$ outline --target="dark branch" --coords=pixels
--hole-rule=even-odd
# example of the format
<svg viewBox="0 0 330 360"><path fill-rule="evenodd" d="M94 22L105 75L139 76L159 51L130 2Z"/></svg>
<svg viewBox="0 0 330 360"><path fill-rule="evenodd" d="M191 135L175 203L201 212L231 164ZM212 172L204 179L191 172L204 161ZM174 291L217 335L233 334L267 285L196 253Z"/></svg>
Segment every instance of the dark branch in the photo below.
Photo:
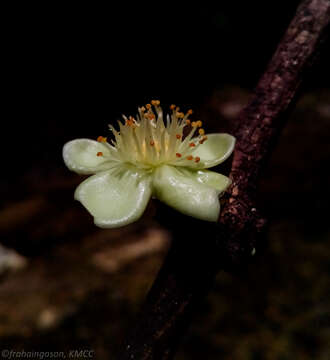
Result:
<svg viewBox="0 0 330 360"><path fill-rule="evenodd" d="M287 118L289 108L293 103L304 79L315 60L329 29L330 15L330 0L306 0L302 2L277 49L266 71L259 82L249 103L240 115L236 132L237 142L230 176L234 182L227 196L218 224L213 226L172 213L169 209L161 207L160 214L172 226L174 238L172 246L161 270L148 296L140 317L119 358L142 360L154 359L161 360L172 358L178 343L189 323L194 307L211 286L219 267L235 271L249 260L252 249L256 246L258 238L264 233L265 221L259 214L255 204L256 187L260 172Z"/></svg>
<svg viewBox="0 0 330 360"><path fill-rule="evenodd" d="M330 0L306 0L302 2L269 64L267 69L260 80L248 105L244 108L239 117L235 134L237 141L230 175L233 181L227 205L222 212L220 222L222 224L221 233L227 241L222 246L225 252L224 261L236 264L254 248L257 239L265 224L265 220L260 217L255 205L255 197L260 171L268 157L279 134L283 127L290 109L294 103L303 81L307 76L311 67L315 62L321 48L324 44L329 32L330 14Z"/></svg>

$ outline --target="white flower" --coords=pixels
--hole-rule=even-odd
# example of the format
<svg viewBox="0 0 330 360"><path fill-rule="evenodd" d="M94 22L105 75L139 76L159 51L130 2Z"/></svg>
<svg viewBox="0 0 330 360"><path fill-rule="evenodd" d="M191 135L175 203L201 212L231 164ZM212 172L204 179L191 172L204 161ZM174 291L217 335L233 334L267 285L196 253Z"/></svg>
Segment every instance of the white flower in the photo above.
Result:
<svg viewBox="0 0 330 360"><path fill-rule="evenodd" d="M111 228L122 226L135 221L142 215L152 195L184 214L207 221L217 221L220 210L219 196L230 184L230 179L223 175L205 169L218 165L229 157L234 148L235 138L228 134L210 134L205 137L201 121L191 122L188 118L192 111L183 114L175 105L170 106L172 113L166 117L166 126L163 120L163 112L157 99L144 107L139 108L137 117L124 118L125 122L119 122L119 132L109 124L115 139L108 143L106 138L100 136L97 141L86 139L77 139L66 143L63 149L64 160L69 169L80 174L95 174L80 184L76 190L74 197L81 202L94 217L95 224L100 227ZM197 131L199 136L193 137Z"/></svg>

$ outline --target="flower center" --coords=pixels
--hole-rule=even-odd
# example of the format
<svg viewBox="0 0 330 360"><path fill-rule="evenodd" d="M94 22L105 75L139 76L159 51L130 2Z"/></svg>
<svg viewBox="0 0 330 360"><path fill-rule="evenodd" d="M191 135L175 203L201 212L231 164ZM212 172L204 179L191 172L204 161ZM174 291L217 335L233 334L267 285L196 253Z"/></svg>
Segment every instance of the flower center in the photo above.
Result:
<svg viewBox="0 0 330 360"><path fill-rule="evenodd" d="M115 139L111 140L112 145L108 144L114 150L119 161L131 163L139 167L146 168L150 168L158 166L162 164L169 164L177 166L185 166L194 162L198 163L201 158L193 156L193 151L207 140L200 120L192 122L188 119L193 110L188 110L187 113L180 112L180 108L175 105L170 106L171 113L166 116L166 123L165 125L163 111L158 100L154 100L149 104L138 108L138 113L136 118L123 116L124 122L118 121L119 127L119 132L111 125L108 126L114 135ZM106 142L106 138L100 136L97 141ZM193 138L193 136L198 130L198 136Z"/></svg>

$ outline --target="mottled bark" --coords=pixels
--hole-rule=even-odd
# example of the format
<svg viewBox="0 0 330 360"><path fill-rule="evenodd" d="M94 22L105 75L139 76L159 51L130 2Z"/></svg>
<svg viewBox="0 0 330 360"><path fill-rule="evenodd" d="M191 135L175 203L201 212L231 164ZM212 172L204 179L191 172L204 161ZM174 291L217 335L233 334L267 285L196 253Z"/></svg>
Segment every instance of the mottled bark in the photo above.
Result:
<svg viewBox="0 0 330 360"><path fill-rule="evenodd" d="M225 252L224 261L231 263L236 263L254 248L257 234L262 231L265 221L258 213L255 204L256 187L258 182L260 171L270 152L284 124L290 109L305 77L315 61L329 31L330 5L330 0L311 0L303 1L277 49L267 69L260 80L249 103L240 114L235 135L238 141L236 146L230 175L233 181L227 205L221 215L220 222L223 226L221 232L226 235L226 242L222 247ZM242 240L242 236L247 238Z"/></svg>
<svg viewBox="0 0 330 360"><path fill-rule="evenodd" d="M266 221L259 213L255 202L257 183L262 168L285 122L290 107L296 98L303 81L315 60L329 30L330 12L330 0L306 0L301 3L294 17L259 83L256 88L250 102L241 112L235 134L237 141L230 175L234 183L223 200L224 204L218 224L210 225L180 216L163 207L160 212L162 217L173 229L174 241L161 270L148 296L140 317L123 349L120 359L155 359L160 360L173 358L177 344L189 323L194 307L210 287L216 274L220 267L234 272L239 270L251 257L260 237L264 233Z"/></svg>

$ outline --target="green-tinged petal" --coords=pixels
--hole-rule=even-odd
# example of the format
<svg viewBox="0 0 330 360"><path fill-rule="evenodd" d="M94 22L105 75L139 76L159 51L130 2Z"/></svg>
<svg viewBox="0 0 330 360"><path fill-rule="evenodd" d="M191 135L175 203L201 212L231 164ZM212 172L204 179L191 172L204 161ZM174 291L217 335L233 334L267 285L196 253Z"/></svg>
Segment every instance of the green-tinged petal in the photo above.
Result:
<svg viewBox="0 0 330 360"><path fill-rule="evenodd" d="M207 134L207 140L202 144L197 147L191 154L195 157L199 157L201 161L197 164L192 163L192 167L209 168L217 165L221 163L227 159L232 153L234 149L235 143L235 138L229 134L223 133L218 134Z"/></svg>
<svg viewBox="0 0 330 360"><path fill-rule="evenodd" d="M151 195L151 177L145 172L128 165L123 164L110 170L101 172L89 178L79 185L75 192L75 199L80 201L94 217L94 221L97 226L104 228L113 228L122 226L133 222L140 218L144 211L147 205Z"/></svg>
<svg viewBox="0 0 330 360"><path fill-rule="evenodd" d="M211 187L218 191L220 193L224 192L231 184L231 180L228 177L218 173L212 171L206 170L201 170L193 171L186 169L187 173L189 170L189 176L193 177L194 178L199 182L206 185Z"/></svg>
<svg viewBox="0 0 330 360"><path fill-rule="evenodd" d="M67 166L70 170L74 171L80 174L92 174L104 170L108 169L112 167L116 158L116 150L109 145L110 144L103 143L88 139L77 139L69 142L64 145L63 150L63 155L64 161Z"/></svg>
<svg viewBox="0 0 330 360"><path fill-rule="evenodd" d="M155 170L153 183L154 191L154 195L160 200L184 214L203 220L210 221L217 221L220 210L220 205L218 195L220 191L214 187L208 186L207 182L214 184L215 182L215 177L198 175L192 171L173 166L163 165Z"/></svg>

